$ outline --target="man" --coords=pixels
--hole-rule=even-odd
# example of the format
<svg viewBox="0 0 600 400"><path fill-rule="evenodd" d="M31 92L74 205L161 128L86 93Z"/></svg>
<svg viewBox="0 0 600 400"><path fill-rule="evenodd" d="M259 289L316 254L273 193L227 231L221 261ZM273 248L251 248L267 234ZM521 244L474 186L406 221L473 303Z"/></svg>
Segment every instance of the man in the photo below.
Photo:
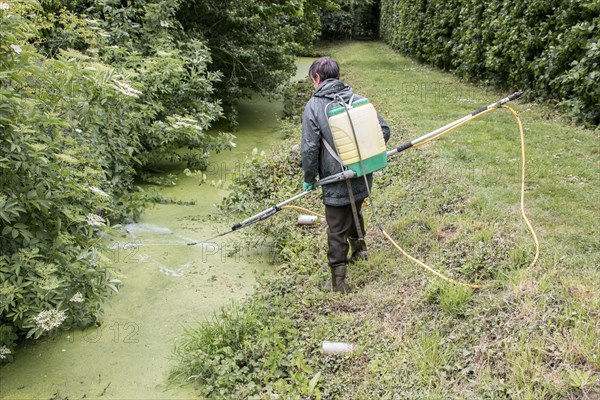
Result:
<svg viewBox="0 0 600 400"><path fill-rule="evenodd" d="M355 101L364 98L353 93L351 88L339 80L339 67L336 61L329 57L322 57L311 64L308 75L312 79L315 91L305 107L302 125L302 144L301 148L304 177L303 190L311 190L318 176L322 179L343 171L340 163L331 153L335 146L334 140L328 122L326 107L341 97L347 104L351 99ZM372 174L367 174L369 188L365 185L364 177L350 179L351 193L349 193L347 182L339 182L323 186L323 199L328 227L328 263L330 267L332 279L331 284L333 291L346 292L347 288L345 283L347 264L361 258L366 258L366 244L360 234L365 232L361 208L372 184ZM382 118L378 115L379 122L386 143L390 135L390 129ZM354 198L356 216L355 218L351 198ZM361 228L357 230L356 218ZM352 256L347 259L349 248Z"/></svg>

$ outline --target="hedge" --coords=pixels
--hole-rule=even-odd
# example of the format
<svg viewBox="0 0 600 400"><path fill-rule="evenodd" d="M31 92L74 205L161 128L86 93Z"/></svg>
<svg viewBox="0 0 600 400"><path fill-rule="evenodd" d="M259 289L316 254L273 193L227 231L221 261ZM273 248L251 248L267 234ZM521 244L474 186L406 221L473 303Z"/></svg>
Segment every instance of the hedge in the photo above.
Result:
<svg viewBox="0 0 600 400"><path fill-rule="evenodd" d="M468 79L487 83L504 90L516 89L526 90L530 98L549 100L581 123L590 126L599 126L600 115L600 1L560 0L491 0L484 2L477 0L382 0L380 35L393 48L424 62L446 70L451 70L460 76Z"/></svg>

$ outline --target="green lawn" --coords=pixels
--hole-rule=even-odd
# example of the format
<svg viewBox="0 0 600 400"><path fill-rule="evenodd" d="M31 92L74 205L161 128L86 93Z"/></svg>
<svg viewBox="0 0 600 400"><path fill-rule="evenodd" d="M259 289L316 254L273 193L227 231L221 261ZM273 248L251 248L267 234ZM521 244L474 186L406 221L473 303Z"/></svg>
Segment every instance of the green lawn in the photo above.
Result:
<svg viewBox="0 0 600 400"><path fill-rule="evenodd" d="M444 270L454 264L454 276L465 281L488 276L496 282L497 288L474 293L458 316L451 306L461 291L427 277L422 291L410 294L416 309L406 309L403 318L411 327L407 343L400 344L397 356L388 360L393 364L410 358L410 374L420 379L424 393L470 397L469 392L498 397L540 398L583 395L599 389L600 347L600 274L599 151L598 132L580 129L553 118L545 106L530 104L510 104L520 115L524 125L527 155L526 210L541 242L541 256L533 271L525 268L533 257L533 243L520 216L520 143L518 127L512 115L506 110L494 111L417 151L428 163L417 177L402 179L374 194L374 202L402 210L388 225L406 245L406 249ZM451 75L426 67L392 52L383 44L349 43L330 49L341 65L344 79L358 92L370 97L391 124L395 144L415 138L510 94L499 93L462 82ZM403 269L417 269L420 276L428 274L398 255L394 263ZM459 384L453 379L457 361L468 378ZM411 161L398 160L404 168L411 169ZM380 251L388 258L394 253L386 247ZM393 282L388 287L393 293L398 285ZM376 380L363 386L377 387ZM466 249L457 256L457 246ZM483 350L495 351L493 358ZM367 283L365 290L377 283ZM485 268L494 270L482 275Z"/></svg>
<svg viewBox="0 0 600 400"><path fill-rule="evenodd" d="M535 399L596 398L600 395L600 306L599 151L598 133L568 125L544 105L511 103L523 120L527 150L526 210L541 242L541 255L535 268L529 269L536 248L520 214L520 143L518 125L507 109L492 112L427 145L395 156L385 171L377 175L372 201L385 228L407 252L458 281L492 285L476 291L440 280L402 256L375 228L372 209L367 207L370 259L349 267L350 295L342 296L321 290L321 282L327 278L324 229L295 227L293 213L274 217L257 229L264 233L277 233L281 262L275 275L264 280L254 297L238 309L226 311L218 318L188 332L179 348L179 377L194 376L204 394L266 398L392 399L501 398ZM469 84L394 53L383 43L351 42L322 49L340 62L342 79L373 102L392 128L391 146L416 138L507 95ZM319 349L323 340L347 341L358 346L352 354L341 356L324 356ZM301 175L295 169L271 195L271 202L297 190ZM315 197L300 203L320 211L320 200ZM284 158L268 162L288 164Z"/></svg>

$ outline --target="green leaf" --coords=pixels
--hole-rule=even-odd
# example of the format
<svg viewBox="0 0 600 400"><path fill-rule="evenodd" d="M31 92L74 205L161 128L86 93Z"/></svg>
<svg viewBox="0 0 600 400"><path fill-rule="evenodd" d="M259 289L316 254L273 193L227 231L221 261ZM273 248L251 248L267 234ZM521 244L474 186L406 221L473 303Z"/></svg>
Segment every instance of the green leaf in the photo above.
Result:
<svg viewBox="0 0 600 400"><path fill-rule="evenodd" d="M116 294L117 292L118 294L119 290L115 285L108 283L110 284L107 284L108 287L112 289Z"/></svg>
<svg viewBox="0 0 600 400"><path fill-rule="evenodd" d="M314 393L316 387L319 381L321 376L321 372L317 372L312 378L309 383L309 393Z"/></svg>

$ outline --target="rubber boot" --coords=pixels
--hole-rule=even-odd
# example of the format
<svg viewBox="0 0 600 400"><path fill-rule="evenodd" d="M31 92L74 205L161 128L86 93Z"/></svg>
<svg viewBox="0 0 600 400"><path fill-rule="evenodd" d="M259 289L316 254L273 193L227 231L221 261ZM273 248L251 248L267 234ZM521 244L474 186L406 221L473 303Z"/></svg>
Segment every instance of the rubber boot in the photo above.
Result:
<svg viewBox="0 0 600 400"><path fill-rule="evenodd" d="M359 238L353 238L349 237L348 241L350 245L351 252L351 256L349 262L351 263L360 260L368 260L367 249L366 244L364 240L360 240Z"/></svg>
<svg viewBox="0 0 600 400"><path fill-rule="evenodd" d="M332 290L336 292L347 293L347 287L345 281L347 268L347 264L339 264L341 265L331 266L332 284Z"/></svg>

